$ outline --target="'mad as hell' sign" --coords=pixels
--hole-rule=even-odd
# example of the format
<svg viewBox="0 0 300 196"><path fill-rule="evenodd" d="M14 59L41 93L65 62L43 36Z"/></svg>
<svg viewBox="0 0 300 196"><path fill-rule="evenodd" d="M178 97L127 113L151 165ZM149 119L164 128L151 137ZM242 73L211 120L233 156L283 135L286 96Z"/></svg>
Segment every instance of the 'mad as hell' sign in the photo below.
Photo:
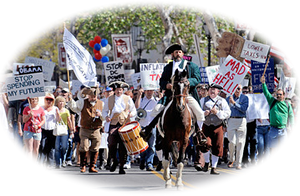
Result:
<svg viewBox="0 0 300 196"><path fill-rule="evenodd" d="M43 73L37 73L35 74L21 75L7 78L6 81L7 92L9 101L17 100L35 97L45 96L44 85Z"/></svg>
<svg viewBox="0 0 300 196"><path fill-rule="evenodd" d="M223 91L228 95L233 95L233 94L238 86L242 81L249 70L249 67L248 67L236 59L229 55L221 66L218 72L213 80L213 83L215 83L223 87Z"/></svg>

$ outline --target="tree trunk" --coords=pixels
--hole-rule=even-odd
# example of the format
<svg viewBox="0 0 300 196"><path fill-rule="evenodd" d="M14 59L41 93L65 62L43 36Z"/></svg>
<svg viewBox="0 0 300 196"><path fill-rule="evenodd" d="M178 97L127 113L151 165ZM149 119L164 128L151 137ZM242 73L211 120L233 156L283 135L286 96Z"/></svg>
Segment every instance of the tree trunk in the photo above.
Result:
<svg viewBox="0 0 300 196"><path fill-rule="evenodd" d="M162 51L166 51L165 50L171 43L172 38L174 34L174 32L177 37L177 41L181 44L182 44L182 40L181 39L178 35L179 35L178 30L175 24L172 20L170 16L171 13L174 9L176 2L173 2L170 7L166 9L163 4L164 0L151 0L155 6L159 13L161 19L163 23L165 30L165 34L162 40Z"/></svg>
<svg viewBox="0 0 300 196"><path fill-rule="evenodd" d="M205 22L208 28L212 38L213 44L215 48L218 46L217 39L221 37L221 36L215 23L215 21L211 13L207 11L204 11L203 16Z"/></svg>

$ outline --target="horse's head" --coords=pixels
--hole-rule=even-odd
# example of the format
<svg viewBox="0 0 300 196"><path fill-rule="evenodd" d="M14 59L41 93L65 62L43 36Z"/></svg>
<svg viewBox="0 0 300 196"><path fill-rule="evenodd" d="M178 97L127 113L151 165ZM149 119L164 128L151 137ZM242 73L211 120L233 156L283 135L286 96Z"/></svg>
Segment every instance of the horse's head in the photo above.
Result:
<svg viewBox="0 0 300 196"><path fill-rule="evenodd" d="M187 78L187 74L186 70L185 70L181 72L177 70L176 69L174 76L173 88L174 102L176 99L176 105L177 109L181 111L185 109L186 103L186 97L188 96L190 85L189 87L189 82Z"/></svg>

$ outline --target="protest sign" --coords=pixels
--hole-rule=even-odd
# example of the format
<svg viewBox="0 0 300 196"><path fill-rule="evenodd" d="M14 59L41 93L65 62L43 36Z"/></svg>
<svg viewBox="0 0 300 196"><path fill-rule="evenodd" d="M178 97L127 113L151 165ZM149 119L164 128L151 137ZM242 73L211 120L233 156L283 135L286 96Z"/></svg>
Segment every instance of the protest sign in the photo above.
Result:
<svg viewBox="0 0 300 196"><path fill-rule="evenodd" d="M252 80L253 92L256 93L261 93L263 92L262 87L262 83L260 82L260 78L262 77L266 64L251 60L251 69L252 75L251 73ZM266 83L267 86L269 91L272 92L274 91L274 59L270 58L267 68L265 73Z"/></svg>
<svg viewBox="0 0 300 196"><path fill-rule="evenodd" d="M131 70L124 70L125 78L125 82L130 86L132 86L133 85L131 77L135 72L135 70L133 69L129 69Z"/></svg>
<svg viewBox="0 0 300 196"><path fill-rule="evenodd" d="M21 75L12 77L8 77L6 80L7 93L9 101L24 99L28 97L36 97L45 96L44 83L43 74L41 73L35 73L37 74Z"/></svg>
<svg viewBox="0 0 300 196"><path fill-rule="evenodd" d="M133 74L131 77L132 82L134 89L139 89L141 86L141 76L140 72Z"/></svg>
<svg viewBox="0 0 300 196"><path fill-rule="evenodd" d="M256 61L263 63L265 63L267 58L269 49L270 47L269 45L265 45L260 43L254 42L247 40L246 39L241 53L241 57Z"/></svg>
<svg viewBox="0 0 300 196"><path fill-rule="evenodd" d="M43 72L42 70L42 66L35 66L34 64L30 63L13 63L13 74L16 75L31 74L35 73L39 73Z"/></svg>
<svg viewBox="0 0 300 196"><path fill-rule="evenodd" d="M141 82L141 87L145 90L155 90L159 89L159 80L161 77L164 67L167 64L163 63L149 63L145 64L140 64Z"/></svg>
<svg viewBox="0 0 300 196"><path fill-rule="evenodd" d="M249 67L248 67L236 59L229 55L224 62L220 67L219 73L214 77L213 83L215 83L223 87L223 91L228 95L232 95L235 91L238 86L243 80L249 69Z"/></svg>
<svg viewBox="0 0 300 196"><path fill-rule="evenodd" d="M125 82L124 66L122 62L118 61L114 61L110 62L104 63L105 76L106 80L106 84L108 85L113 82L116 81L120 81Z"/></svg>
<svg viewBox="0 0 300 196"><path fill-rule="evenodd" d="M51 81L52 76L54 72L55 63L48 60L41 59L39 58L31 57L27 56L25 59L24 63L30 63L35 65L36 66L42 66L44 80L49 81Z"/></svg>
<svg viewBox="0 0 300 196"><path fill-rule="evenodd" d="M207 77L208 81L209 85L210 84L214 81L213 80L219 71L220 67L219 65L217 65L213 66L205 67Z"/></svg>
<svg viewBox="0 0 300 196"><path fill-rule="evenodd" d="M267 119L269 118L268 113L269 115L269 105L264 95L265 94L247 94L249 102L247 112L248 118L249 120L260 119Z"/></svg>
<svg viewBox="0 0 300 196"><path fill-rule="evenodd" d="M199 83L204 84L208 84L208 82L209 84L208 79L206 71L206 68L204 67L199 67L200 74L201 78L201 82Z"/></svg>
<svg viewBox="0 0 300 196"><path fill-rule="evenodd" d="M285 98L289 98L291 99L294 94L295 89L296 85L296 78L290 77L286 77L283 71L281 74L279 85L279 89L282 89L285 93Z"/></svg>
<svg viewBox="0 0 300 196"><path fill-rule="evenodd" d="M112 42L114 54L114 61L120 61L125 64L128 64L132 62L133 57L132 42L132 38L130 34L112 34Z"/></svg>

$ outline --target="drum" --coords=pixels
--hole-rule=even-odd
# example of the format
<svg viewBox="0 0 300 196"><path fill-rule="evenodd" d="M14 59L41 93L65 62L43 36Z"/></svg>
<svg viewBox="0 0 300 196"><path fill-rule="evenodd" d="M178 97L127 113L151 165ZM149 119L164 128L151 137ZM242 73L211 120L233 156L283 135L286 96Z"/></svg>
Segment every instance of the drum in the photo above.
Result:
<svg viewBox="0 0 300 196"><path fill-rule="evenodd" d="M142 137L140 137L139 131L140 133L141 129L139 122L135 121L131 121L133 122L126 123L124 126L120 127L118 131L121 138L126 148L128 155L135 155L143 152L148 148L148 144L144 141Z"/></svg>

